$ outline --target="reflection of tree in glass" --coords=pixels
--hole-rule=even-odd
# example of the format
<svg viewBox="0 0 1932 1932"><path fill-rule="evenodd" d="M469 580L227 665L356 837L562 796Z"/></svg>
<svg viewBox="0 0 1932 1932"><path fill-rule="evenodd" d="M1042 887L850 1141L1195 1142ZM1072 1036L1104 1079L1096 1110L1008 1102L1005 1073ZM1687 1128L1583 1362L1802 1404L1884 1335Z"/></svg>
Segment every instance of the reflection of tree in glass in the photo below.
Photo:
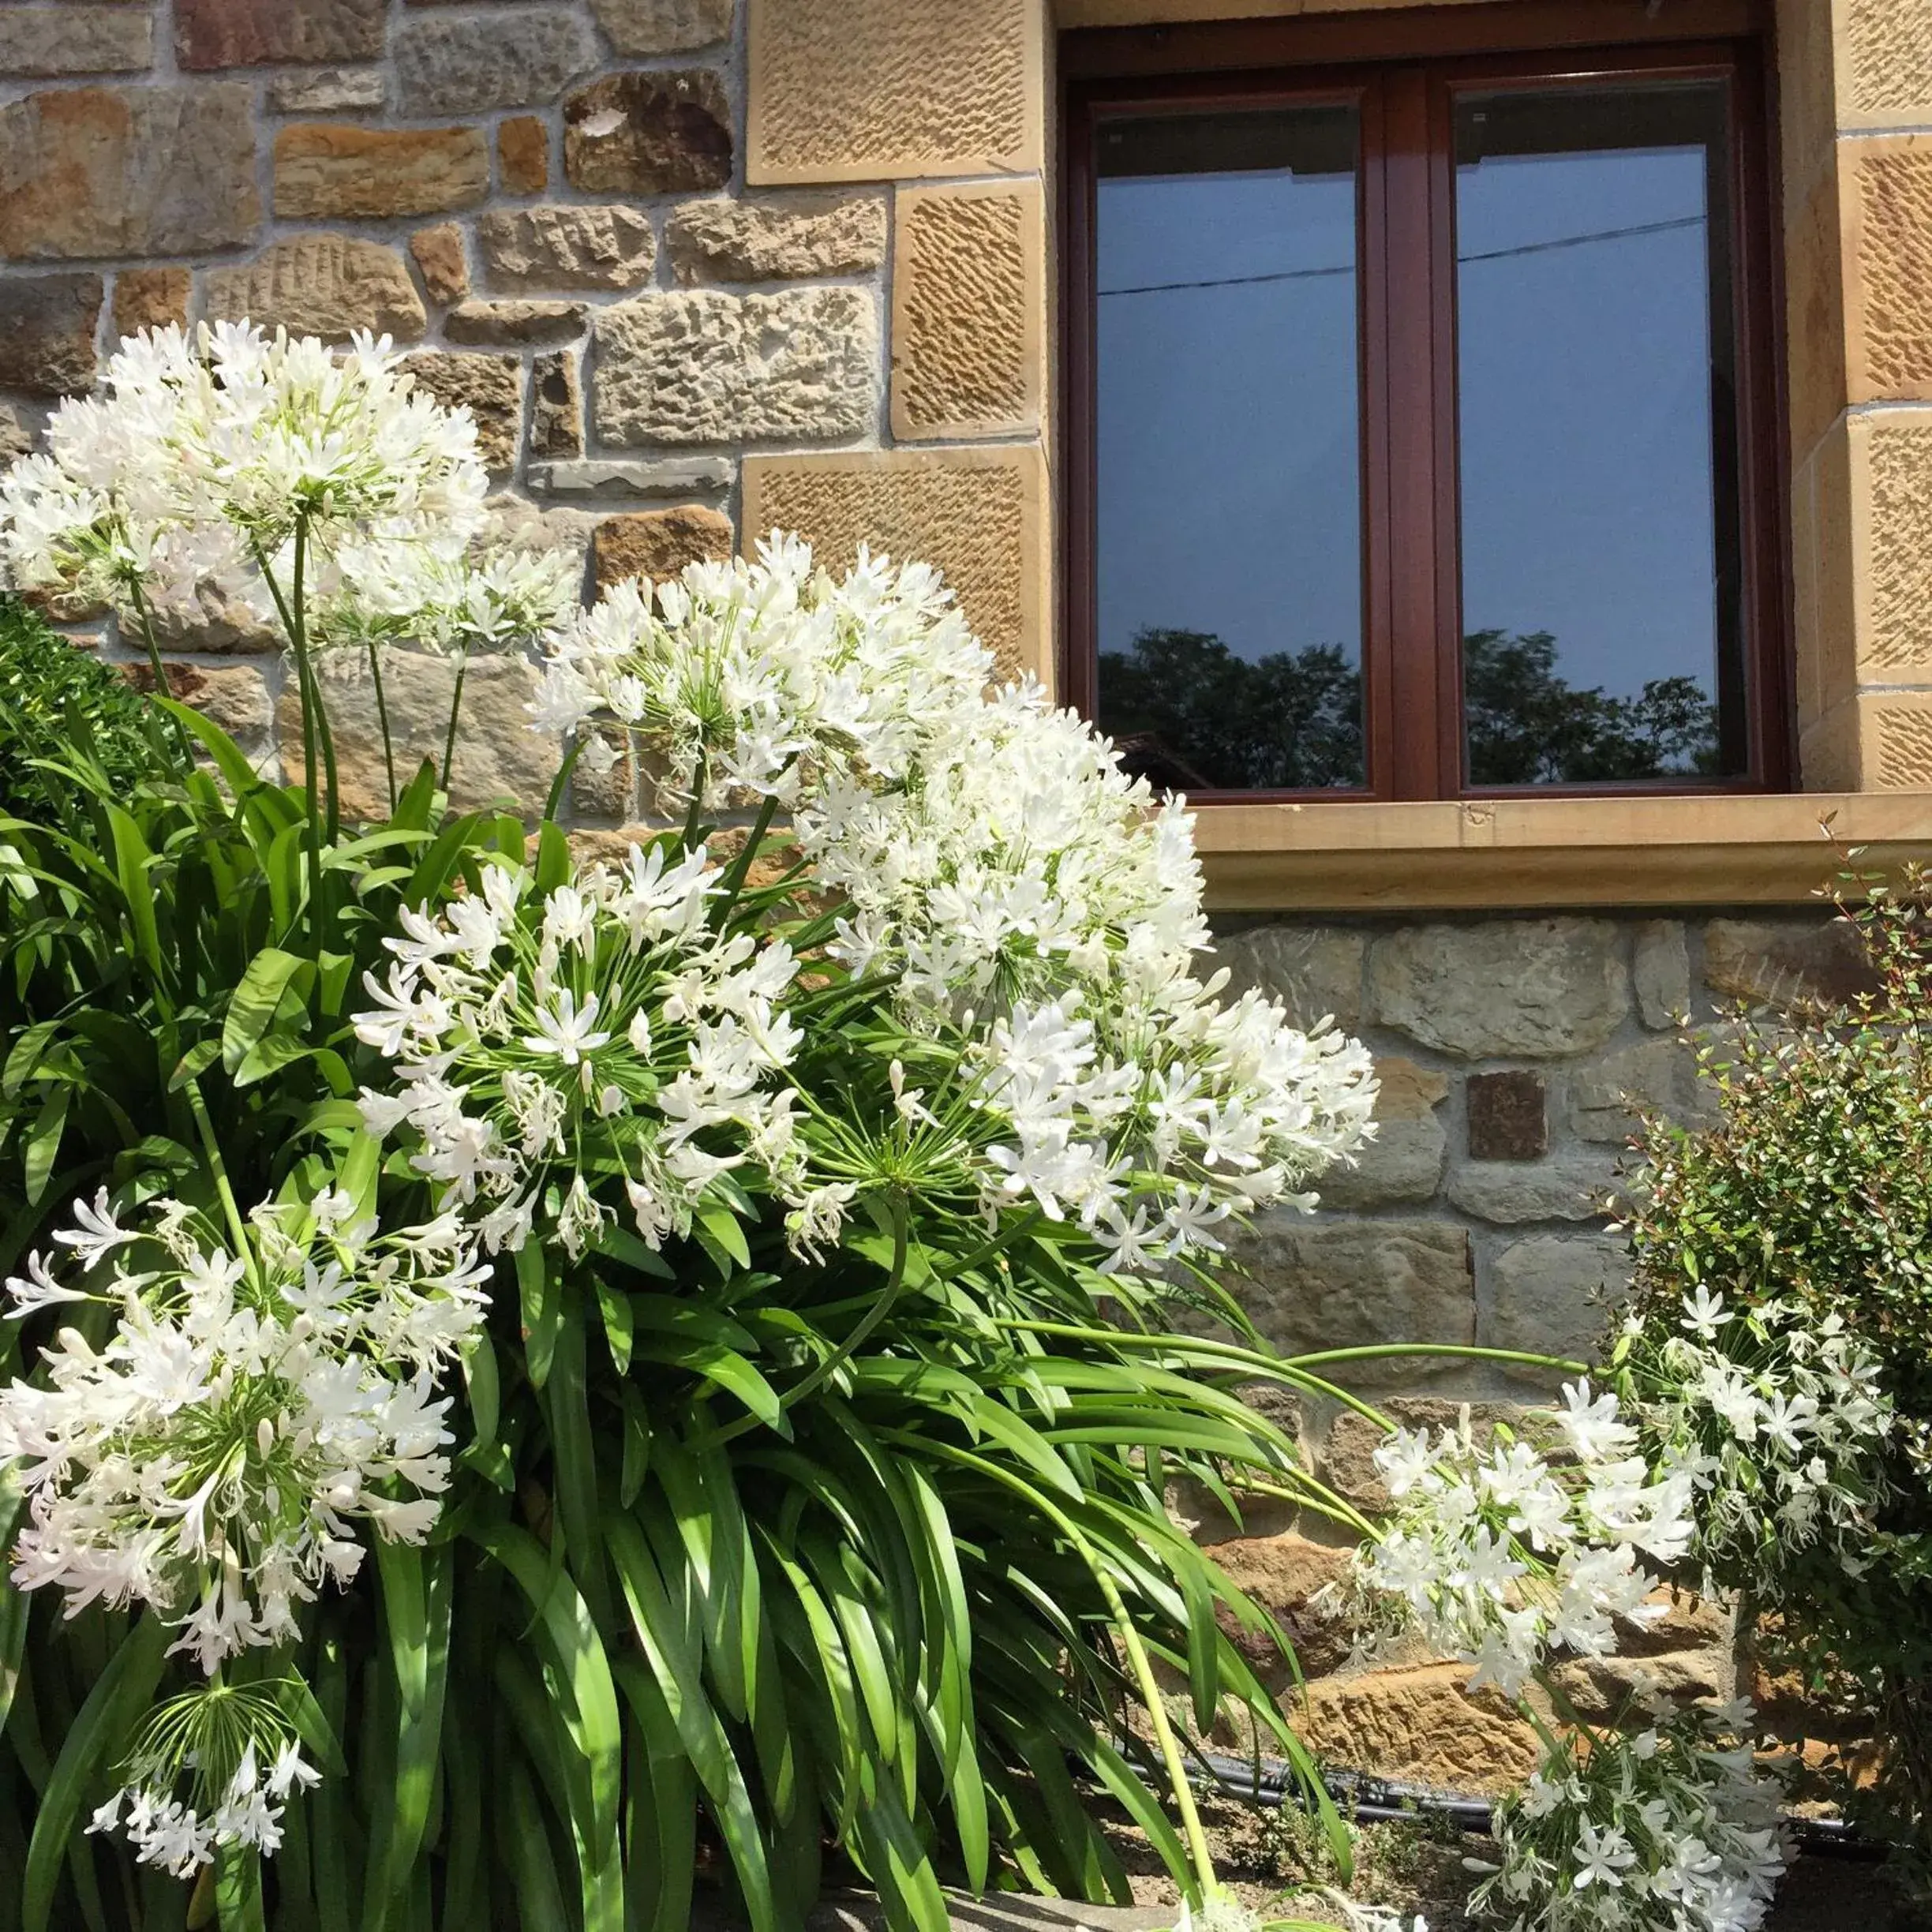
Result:
<svg viewBox="0 0 1932 1932"><path fill-rule="evenodd" d="M1119 744L1125 767L1165 788L1326 789L1362 786L1364 781L1360 673L1338 646L1320 645L1245 661L1211 633L1150 627L1138 633L1129 653L1103 652L1099 661L1099 724ZM1556 672L1557 645L1553 635L1485 630L1465 638L1463 652L1470 781L1478 786L1602 782L1714 775L1720 769L1716 710L1696 680L1686 676L1649 681L1635 698L1571 687Z"/></svg>

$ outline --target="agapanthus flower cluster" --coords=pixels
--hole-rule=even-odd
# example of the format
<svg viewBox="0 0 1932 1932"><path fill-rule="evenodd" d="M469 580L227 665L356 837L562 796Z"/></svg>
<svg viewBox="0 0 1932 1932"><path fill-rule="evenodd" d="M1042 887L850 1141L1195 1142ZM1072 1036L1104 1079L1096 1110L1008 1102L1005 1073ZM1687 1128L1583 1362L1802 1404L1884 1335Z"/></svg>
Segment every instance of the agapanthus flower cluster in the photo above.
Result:
<svg viewBox="0 0 1932 1932"><path fill-rule="evenodd" d="M238 323L146 331L125 339L108 364L101 396L66 400L50 420L47 454L24 459L0 481L0 557L16 586L80 591L129 614L195 610L197 590L211 581L267 622L275 612L266 568L286 596L291 583L290 542L301 526L324 575L342 542L384 542L459 559L482 525L487 475L477 456L474 420L416 389L388 342L358 334L345 351Z"/></svg>
<svg viewBox="0 0 1932 1932"><path fill-rule="evenodd" d="M544 893L527 870L506 862L485 865L479 890L406 915L387 979L366 982L374 1005L355 1017L357 1035L392 1062L396 1089L364 1092L364 1119L380 1135L407 1127L419 1144L410 1158L450 1208L476 1224L490 1250L518 1250L534 1230L578 1259L599 1240L620 1189L635 1232L651 1247L690 1230L694 1214L723 1177L750 1159L782 1186L798 1176L791 1088L780 1076L799 1046L799 1028L780 1005L797 966L783 940L711 929L706 912L721 883L708 853L665 839L631 850L620 868L593 867Z"/></svg>
<svg viewBox="0 0 1932 1932"><path fill-rule="evenodd" d="M1472 1909L1518 1932L1751 1932L1764 1923L1785 1855L1777 1824L1779 1786L1758 1770L1752 1747L1752 1707L1741 1702L1657 1714L1643 1728L1551 1735L1539 1770L1495 1807L1497 1863L1471 1899Z"/></svg>
<svg viewBox="0 0 1932 1932"><path fill-rule="evenodd" d="M61 1253L36 1253L6 1288L13 1319L59 1305L105 1306L115 1317L103 1342L69 1325L40 1351L39 1375L0 1390L0 1462L13 1462L29 1507L13 1552L16 1586L59 1589L71 1616L91 1602L145 1602L179 1629L174 1646L210 1672L245 1648L277 1644L296 1634L296 1606L354 1577L365 1555L358 1533L420 1542L434 1523L448 1476L447 1401L434 1385L481 1318L486 1297L471 1237L454 1219L384 1234L339 1189L308 1204L265 1204L249 1217L245 1246L179 1203L151 1203L137 1224L122 1226L103 1192L54 1237Z"/></svg>
<svg viewBox="0 0 1932 1932"><path fill-rule="evenodd" d="M960 1047L981 1105L999 1121L983 1175L988 1209L1022 1200L1092 1229L1121 1271L1152 1270L1188 1250L1220 1247L1219 1222L1298 1193L1368 1133L1375 1090L1367 1051L1331 1032L1294 1029L1279 1005L1251 993L1222 1006L1225 977L1198 978L1196 956L1210 943L1189 815L1122 773L1110 746L1028 680L990 690L995 668L930 569L864 556L842 580L814 568L807 546L775 535L752 563L691 566L674 583L620 586L555 640L536 714L542 726L574 729L600 716L635 735L666 773L671 795L713 807L762 796L783 807L815 889L834 895L842 912L827 952L852 973L887 979L902 1024Z"/></svg>
<svg viewBox="0 0 1932 1932"><path fill-rule="evenodd" d="M1828 1552L1833 1563L1854 1576L1866 1566L1875 1546L1877 1513L1886 1495L1883 1453L1896 1425L1894 1407L1881 1384L1880 1364L1835 1312L1816 1317L1785 1301L1733 1305L1702 1286L1673 1307L1667 1301L1630 1320L1619 1343L1619 1360L1635 1393L1644 1453L1689 1472L1697 1492L1693 1555L1733 1587L1777 1579L1789 1556L1814 1546Z"/></svg>
<svg viewBox="0 0 1932 1932"><path fill-rule="evenodd" d="M503 550L473 543L468 552L381 538L343 545L329 560L321 580L322 598L309 619L310 639L317 649L395 643L444 656L477 655L518 648L561 623L578 605L578 568L567 552Z"/></svg>
<svg viewBox="0 0 1932 1932"><path fill-rule="evenodd" d="M1477 1443L1466 1420L1458 1431L1398 1430L1377 1448L1374 1459L1393 1500L1387 1522L1356 1554L1354 1616L1372 1644L1413 1629L1436 1649L1474 1666L1469 1689L1490 1683L1515 1700L1533 1673L1559 1653L1598 1657L1615 1653L1619 1619L1640 1624L1664 1614L1653 1599L1661 1586L1641 1559L1668 1566L1681 1561L1692 1544L1694 1477L1687 1467L1668 1462L1655 1469L1638 1452L1638 1431L1620 1418L1616 1395L1595 1393L1587 1380L1567 1385L1555 1420L1571 1459L1554 1462L1528 1440L1503 1430L1486 1448Z"/></svg>

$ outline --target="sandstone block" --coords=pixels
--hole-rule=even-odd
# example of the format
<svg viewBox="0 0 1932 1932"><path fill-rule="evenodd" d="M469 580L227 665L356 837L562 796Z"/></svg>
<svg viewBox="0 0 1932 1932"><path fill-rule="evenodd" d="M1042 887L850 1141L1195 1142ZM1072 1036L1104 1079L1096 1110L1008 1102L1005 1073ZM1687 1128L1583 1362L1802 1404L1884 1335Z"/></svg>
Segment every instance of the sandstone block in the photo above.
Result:
<svg viewBox="0 0 1932 1932"><path fill-rule="evenodd" d="M14 405L0 405L0 471L3 471L21 457L32 452L35 444L35 435Z"/></svg>
<svg viewBox="0 0 1932 1932"><path fill-rule="evenodd" d="M445 335L453 343L504 346L546 346L576 340L583 332L586 318L584 305L578 302L521 299L496 301L467 300L450 312L445 321Z"/></svg>
<svg viewBox="0 0 1932 1932"><path fill-rule="evenodd" d="M114 276L112 301L112 331L116 340L143 330L185 325L192 284L189 270L178 266L123 269Z"/></svg>
<svg viewBox="0 0 1932 1932"><path fill-rule="evenodd" d="M524 288L620 289L635 287L649 279L654 264L657 243L648 218L626 206L554 205L491 209L479 219L477 230L489 285L511 290Z"/></svg>
<svg viewBox="0 0 1932 1932"><path fill-rule="evenodd" d="M1038 426L1044 386L1045 297L1041 191L1037 182L901 190L897 200L893 293L891 408L894 437L911 440L1019 433Z"/></svg>
<svg viewBox="0 0 1932 1932"><path fill-rule="evenodd" d="M455 21L407 17L395 26L389 44L403 112L412 116L477 113L555 101L574 79L595 69L600 57L590 24L576 9L552 6L514 10Z"/></svg>
<svg viewBox="0 0 1932 1932"><path fill-rule="evenodd" d="M1471 1668L1460 1664L1425 1664L1319 1681L1309 1686L1304 1739L1331 1764L1463 1792L1495 1793L1520 1783L1537 1765L1541 1752L1535 1730L1493 1690L1487 1688L1470 1698L1463 1693Z"/></svg>
<svg viewBox="0 0 1932 1932"><path fill-rule="evenodd" d="M1542 1076L1525 1069L1470 1075L1465 1084L1468 1152L1479 1162L1540 1160L1548 1150L1547 1095Z"/></svg>
<svg viewBox="0 0 1932 1932"><path fill-rule="evenodd" d="M1478 1163L1460 1168L1451 1178L1447 1193L1453 1204L1479 1219L1505 1225L1545 1220L1582 1221L1601 1218L1605 1211L1603 1204L1616 1181L1614 1161L1608 1155L1578 1155L1549 1163Z"/></svg>
<svg viewBox="0 0 1932 1932"><path fill-rule="evenodd" d="M245 245L253 240L261 215L256 185L252 90L245 82L194 82L118 89L88 87L32 93L0 109L0 256L15 260L179 255Z"/></svg>
<svg viewBox="0 0 1932 1932"><path fill-rule="evenodd" d="M588 460L532 464L526 477L529 487L537 493L609 500L672 496L726 490L734 480L736 466L732 459L723 456L694 456L655 460Z"/></svg>
<svg viewBox="0 0 1932 1932"><path fill-rule="evenodd" d="M732 28L733 0L590 0L591 10L618 54L627 57L661 55L697 50L728 39Z"/></svg>
<svg viewBox="0 0 1932 1932"><path fill-rule="evenodd" d="M273 152L275 210L284 219L373 219L421 215L476 207L487 198L489 189L489 157L484 136L477 129L461 126L425 129L379 129L336 122L286 126L277 135Z"/></svg>
<svg viewBox="0 0 1932 1932"><path fill-rule="evenodd" d="M706 444L762 439L831 440L862 434L874 421L878 316L870 291L836 286L740 297L710 290L649 295L599 309L593 323L599 355L595 402L597 434L609 444Z"/></svg>
<svg viewBox="0 0 1932 1932"><path fill-rule="evenodd" d="M497 129L498 163L503 192L517 196L541 193L548 185L549 169L549 130L545 122L536 116L519 116L504 120Z"/></svg>
<svg viewBox="0 0 1932 1932"><path fill-rule="evenodd" d="M1222 1569L1233 1585L1275 1616L1290 1637L1303 1671L1316 1675L1333 1669L1345 1661L1350 1646L1346 1626L1309 1606L1309 1600L1329 1585L1345 1582L1350 1568L1350 1551L1290 1533L1237 1536L1210 1542L1205 1552ZM1271 1687L1286 1690L1289 1673L1272 1642L1262 1642L1248 1656ZM1235 1642L1246 1648L1231 1619L1226 1627ZM1271 1673L1278 1673L1283 1681L1277 1687Z"/></svg>
<svg viewBox="0 0 1932 1932"><path fill-rule="evenodd" d="M991 0L966 8L951 0L749 0L747 178L755 185L1037 172L1044 152L1040 29L1025 0Z"/></svg>
<svg viewBox="0 0 1932 1932"><path fill-rule="evenodd" d="M1715 993L1758 1004L1786 1006L1808 1002L1844 1003L1878 989L1878 978L1851 921L1836 918L1710 921L1705 931L1703 980Z"/></svg>
<svg viewBox="0 0 1932 1932"><path fill-rule="evenodd" d="M0 387L50 397L88 391L95 378L95 331L103 299L103 282L97 274L66 273L0 277Z"/></svg>
<svg viewBox="0 0 1932 1932"><path fill-rule="evenodd" d="M142 70L152 65L153 26L147 9L111 4L69 5L53 12L28 11L15 6L0 10L0 74L13 79Z"/></svg>
<svg viewBox="0 0 1932 1932"><path fill-rule="evenodd" d="M443 223L416 231L410 238L410 248L431 301L441 307L462 301L469 294L470 281L463 230L457 223Z"/></svg>
<svg viewBox="0 0 1932 1932"><path fill-rule="evenodd" d="M572 351L553 351L537 356L533 364L529 447L531 455L552 458L581 456L583 447L583 418L578 356Z"/></svg>
<svg viewBox="0 0 1932 1932"><path fill-rule="evenodd" d="M1427 1220L1318 1222L1288 1210L1262 1215L1238 1243L1236 1257L1249 1278L1236 1290L1260 1333L1287 1355L1403 1339L1467 1345L1474 1339L1475 1314L1468 1237L1462 1228ZM1417 1357L1349 1365L1349 1380L1359 1386L1384 1387L1432 1379L1455 1369L1444 1358Z"/></svg>
<svg viewBox="0 0 1932 1932"><path fill-rule="evenodd" d="M1854 418L1847 424L1844 445L1851 541L1839 567L1848 575L1852 616L1857 634L1857 672L1861 682L1873 684L1915 684L1932 681L1932 611L1923 601L1932 584L1932 559L1910 549L1932 541L1932 412L1917 409ZM1880 782L1904 784L1916 769L1908 754L1894 778ZM1823 462L1819 466L1821 486L1830 474ZM1821 597L1830 594L1826 582L1821 581Z"/></svg>
<svg viewBox="0 0 1932 1932"><path fill-rule="evenodd" d="M1362 1148L1354 1166L1338 1165L1318 1179L1321 1204L1327 1208L1353 1211L1425 1201L1433 1197L1440 1183L1446 1154L1446 1134L1433 1110L1447 1095L1447 1078L1403 1058L1379 1058L1375 1065L1380 1086L1376 1108L1376 1134Z"/></svg>
<svg viewBox="0 0 1932 1932"><path fill-rule="evenodd" d="M1251 989L1282 1002L1292 1023L1306 1029L1327 1017L1344 1030L1354 1029L1361 1020L1362 972L1368 943L1365 935L1353 929L1296 923L1255 925L1215 936L1213 964L1230 970L1230 994L1235 997Z"/></svg>
<svg viewBox="0 0 1932 1932"><path fill-rule="evenodd" d="M1570 1121L1573 1131L1586 1140L1619 1142L1628 1140L1644 1114L1660 1114L1687 1125L1705 1117L1709 1097L1700 1091L1693 1048L1678 1037L1659 1037L1621 1050L1573 1074L1570 1081Z"/></svg>
<svg viewBox="0 0 1932 1932"><path fill-rule="evenodd" d="M265 621L241 600L231 597L225 586L215 579L205 579L198 584L191 601L168 607L155 613L157 642L163 652L221 655L259 654L283 650L286 641L273 619Z"/></svg>
<svg viewBox="0 0 1932 1932"><path fill-rule="evenodd" d="M675 576L688 564L698 561L721 561L732 556L736 535L731 519L717 510L696 506L680 507L612 516L600 522L592 542L593 581L600 592L624 579L642 577L657 582Z"/></svg>
<svg viewBox="0 0 1932 1932"><path fill-rule="evenodd" d="M1614 1718L1633 1695L1654 1690L1681 1702L1728 1699L1738 1691L1735 1620L1730 1611L1708 1600L1661 1589L1646 1601L1665 1613L1653 1623L1616 1619L1618 1649L1612 1657L1567 1660L1556 1672L1556 1683L1586 1720Z"/></svg>
<svg viewBox="0 0 1932 1932"><path fill-rule="evenodd" d="M560 549L568 552L578 564L580 577L587 558L590 544L598 519L593 513L569 508L541 509L522 496L506 491L487 498L485 507L489 519L488 534L491 540L519 553Z"/></svg>
<svg viewBox="0 0 1932 1932"><path fill-rule="evenodd" d="M176 55L179 66L190 71L283 62L331 62L376 58L383 53L385 0L175 0L174 24Z"/></svg>
<svg viewBox="0 0 1932 1932"><path fill-rule="evenodd" d="M1472 1439L1480 1451L1487 1452L1500 1427L1546 1448L1559 1442L1550 1412L1509 1402L1479 1402L1465 1404L1440 1398L1395 1396L1386 1398L1377 1406L1398 1427L1435 1433L1441 1430L1458 1431L1466 1412ZM1391 1499L1373 1459L1375 1450L1387 1439L1384 1431L1366 1418L1344 1410L1331 1423L1318 1462L1321 1478L1354 1506L1371 1514L1387 1508Z"/></svg>
<svg viewBox="0 0 1932 1932"><path fill-rule="evenodd" d="M978 637L994 654L1002 677L1049 668L1047 551L1045 539L1043 459L1037 445L1023 444L945 451L899 451L813 456L748 456L743 460L744 500L741 526L747 543L779 527L808 537L828 568L848 568L861 541L893 556L922 558L942 571Z"/></svg>
<svg viewBox="0 0 1932 1932"><path fill-rule="evenodd" d="M596 818L625 822L635 818L636 763L625 733L616 728L598 728L590 732L585 754L573 768L570 784L571 811L576 819Z"/></svg>
<svg viewBox="0 0 1932 1932"><path fill-rule="evenodd" d="M1470 926L1436 924L1406 927L1379 938L1370 951L1368 978L1372 1017L1443 1053L1467 1059L1503 1057L1545 1058L1587 1051L1605 1043L1629 1011L1628 977L1616 950L1616 929L1606 922L1580 919L1490 920Z"/></svg>
<svg viewBox="0 0 1932 1932"><path fill-rule="evenodd" d="M500 472L515 466L520 441L523 376L521 363L512 358L479 354L425 350L407 358L403 365L419 387L448 407L467 409L476 425L479 456L489 470Z"/></svg>
<svg viewBox="0 0 1932 1932"><path fill-rule="evenodd" d="M722 199L688 203L673 210L667 226L666 242L680 282L687 285L701 281L737 282L867 273L882 265L886 240L886 207L882 196L800 195L750 200Z"/></svg>
<svg viewBox="0 0 1932 1932"><path fill-rule="evenodd" d="M387 84L382 67L328 69L321 72L279 76L270 84L269 102L274 110L284 114L321 114L362 112L379 110L384 105Z"/></svg>
<svg viewBox="0 0 1932 1932"><path fill-rule="evenodd" d="M1844 223L1838 166L1835 157L1802 200L1787 203L1784 249L1788 345L1790 444L1794 466L1800 464L1844 408L1848 396Z"/></svg>
<svg viewBox="0 0 1932 1932"><path fill-rule="evenodd" d="M345 342L358 328L410 341L422 335L426 316L400 253L385 245L346 235L316 232L276 242L249 264L212 268L205 276L204 310L209 320L248 319L268 328L279 324L294 335L313 335L332 343Z"/></svg>
<svg viewBox="0 0 1932 1932"><path fill-rule="evenodd" d="M560 760L556 740L531 730L526 706L536 688L535 669L520 656L472 657L467 667L451 786L452 804L464 811L501 803L527 816L539 812ZM365 653L330 653L319 660L318 673L335 736L344 814L352 821L385 814L388 802L384 753ZM383 676L400 782L406 782L425 757L440 762L455 683L456 665L450 659L390 649L384 653ZM279 717L285 767L293 783L301 778L299 699L290 688L279 699Z"/></svg>
<svg viewBox="0 0 1932 1932"><path fill-rule="evenodd" d="M253 666L207 667L182 663L167 664L169 695L202 713L231 739L246 757L260 768L275 751L275 710L263 673ZM144 662L124 665L123 674L137 690L152 693L155 681L151 667Z"/></svg>
<svg viewBox="0 0 1932 1932"><path fill-rule="evenodd" d="M1932 135L1878 135L1847 144L1841 167L1847 183L1847 256L1854 277L1847 290L1849 400L1932 400Z"/></svg>
<svg viewBox="0 0 1932 1932"><path fill-rule="evenodd" d="M1932 120L1932 0L1846 0L1840 13L1840 58L1846 70L1840 88L1844 126L1879 127Z"/></svg>
<svg viewBox="0 0 1932 1932"><path fill-rule="evenodd" d="M1690 975L1684 929L1679 922L1653 919L1638 925L1634 938L1633 986L1640 1015L1645 1025L1656 1030L1668 1029L1690 1009Z"/></svg>
<svg viewBox="0 0 1932 1932"><path fill-rule="evenodd" d="M734 147L732 114L721 79L710 69L612 73L571 94L564 105L564 169L571 186L586 193L643 194L707 190L726 186L731 179Z"/></svg>
<svg viewBox="0 0 1932 1932"><path fill-rule="evenodd" d="M1491 1269L1492 1302L1483 1324L1484 1345L1590 1361L1598 1358L1616 1309L1627 1295L1630 1282L1629 1252L1622 1241L1609 1236L1532 1236L1511 1244L1496 1257ZM1561 1378L1525 1366L1505 1371L1521 1379L1554 1383Z"/></svg>

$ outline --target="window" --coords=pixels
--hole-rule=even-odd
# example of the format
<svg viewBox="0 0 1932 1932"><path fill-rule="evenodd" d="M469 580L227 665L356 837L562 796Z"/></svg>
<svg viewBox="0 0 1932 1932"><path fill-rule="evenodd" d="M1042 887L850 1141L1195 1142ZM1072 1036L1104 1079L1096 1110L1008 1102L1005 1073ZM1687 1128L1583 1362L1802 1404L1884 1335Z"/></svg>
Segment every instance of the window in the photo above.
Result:
<svg viewBox="0 0 1932 1932"><path fill-rule="evenodd" d="M1551 789L1625 792L1784 788L1789 781L1785 625L1761 47L1755 39L1672 39L1523 54L1509 23L1587 16L1537 2L1455 13L1065 36L1065 346L1068 557L1064 687L1159 786L1202 793L1427 799ZM1658 14L1681 37L1687 8L1739 15L1738 0L1676 0Z"/></svg>

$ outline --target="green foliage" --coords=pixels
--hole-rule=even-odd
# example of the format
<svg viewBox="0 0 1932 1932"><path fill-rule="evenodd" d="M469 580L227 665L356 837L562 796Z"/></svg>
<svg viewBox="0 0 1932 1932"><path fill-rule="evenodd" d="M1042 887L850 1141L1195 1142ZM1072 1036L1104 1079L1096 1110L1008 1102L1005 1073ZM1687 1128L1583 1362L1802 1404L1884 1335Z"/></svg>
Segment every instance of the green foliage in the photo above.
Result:
<svg viewBox="0 0 1932 1932"><path fill-rule="evenodd" d="M49 762L57 766L70 748L80 748L117 788L125 788L146 777L180 772L186 762L176 733L115 669L69 642L24 605L0 597L0 814L47 815L69 822L70 794Z"/></svg>
<svg viewBox="0 0 1932 1932"><path fill-rule="evenodd" d="M1932 1824L1932 927L1925 876L1914 871L1897 887L1847 876L1840 908L1855 925L1872 966L1873 989L1842 1005L1744 1015L1699 1054L1717 1110L1713 1123L1687 1131L1656 1121L1646 1128L1630 1229L1638 1270L1636 1316L1642 1330L1675 1333L1685 1294L1704 1288L1740 1313L1795 1309L1799 1327L1815 1333L1837 1323L1879 1360L1881 1386L1900 1416L1877 1478L1876 1530L1855 1567L1841 1559L1827 1537L1803 1544L1769 1536L1732 1557L1717 1580L1782 1619L1782 1632L1819 1680L1846 1672L1876 1701L1890 1757L1885 1792L1891 1827L1923 1836Z"/></svg>

